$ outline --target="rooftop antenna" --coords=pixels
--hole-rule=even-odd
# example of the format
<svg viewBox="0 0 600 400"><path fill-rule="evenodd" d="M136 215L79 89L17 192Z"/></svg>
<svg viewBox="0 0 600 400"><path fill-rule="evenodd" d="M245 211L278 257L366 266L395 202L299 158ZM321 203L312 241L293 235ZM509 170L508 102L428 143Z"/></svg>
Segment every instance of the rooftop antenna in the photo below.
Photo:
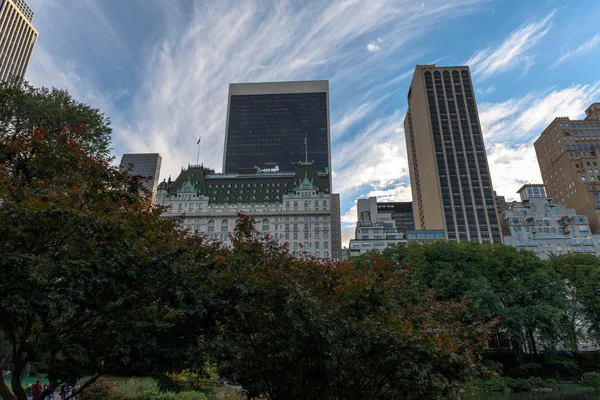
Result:
<svg viewBox="0 0 600 400"><path fill-rule="evenodd" d="M200 147L201 137L200 137L197 142L198 147L197 156L197 161L196 165L198 165L199 161L199 155Z"/></svg>
<svg viewBox="0 0 600 400"><path fill-rule="evenodd" d="M305 147L305 163L308 163L307 148L307 137L305 133L304 143Z"/></svg>

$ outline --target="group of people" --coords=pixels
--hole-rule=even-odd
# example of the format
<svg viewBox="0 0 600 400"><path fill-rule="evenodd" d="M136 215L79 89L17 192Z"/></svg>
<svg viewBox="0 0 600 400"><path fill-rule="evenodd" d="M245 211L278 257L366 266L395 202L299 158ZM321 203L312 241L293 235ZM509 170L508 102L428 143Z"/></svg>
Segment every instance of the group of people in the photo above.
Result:
<svg viewBox="0 0 600 400"><path fill-rule="evenodd" d="M55 390L48 391L48 385L42 385L39 380L34 384L30 384L27 388L27 394L28 398L37 398L41 393L45 393L44 400L54 400ZM73 395L72 399L75 399L75 395L81 387L79 386L72 386L68 384L63 384L60 388L59 395L60 393L60 399L63 400L67 399L69 396Z"/></svg>

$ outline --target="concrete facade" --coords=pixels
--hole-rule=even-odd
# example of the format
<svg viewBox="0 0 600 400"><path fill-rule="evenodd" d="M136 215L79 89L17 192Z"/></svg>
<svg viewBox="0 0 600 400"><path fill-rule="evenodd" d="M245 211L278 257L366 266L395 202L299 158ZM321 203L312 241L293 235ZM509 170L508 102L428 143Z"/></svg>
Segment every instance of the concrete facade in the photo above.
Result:
<svg viewBox="0 0 600 400"><path fill-rule="evenodd" d="M445 237L443 230L429 231L424 231L406 230L404 226L398 226L394 217L394 207L386 208L386 204L393 205L397 203L389 203L377 202L377 197L370 197L367 199L358 199L357 204L357 222L355 230L355 238L350 240L349 245L349 256L357 256L372 250L381 251L386 248L401 243L406 243L410 241L416 241L420 242L432 240L443 240Z"/></svg>
<svg viewBox="0 0 600 400"><path fill-rule="evenodd" d="M502 242L492 185L469 68L465 66L447 67L438 67L434 65L417 65L408 94L408 109L404 122L413 201L415 226L416 230L444 230L449 241Z"/></svg>
<svg viewBox="0 0 600 400"><path fill-rule="evenodd" d="M303 165L294 173L270 172L247 174L218 174L202 166L190 166L183 170L175 181L163 181L158 186L157 204L169 207L164 217L181 216L185 218L184 227L191 232L210 236L226 245L230 244L229 235L234 233L238 213L247 214L255 220L257 230L274 238L281 244L287 244L291 252L298 256L305 255L335 259L333 252L336 248L333 241L334 235L340 236L335 227L336 220L339 228L339 203L336 209L336 196L325 192L323 188L327 185L329 178L327 174L315 170L311 163Z"/></svg>
<svg viewBox="0 0 600 400"><path fill-rule="evenodd" d="M541 258L548 258L551 254L586 253L598 255L600 236L592 235L587 216L583 215L578 215L574 209L569 208L547 196L544 185L530 185L524 185L518 192L522 201L509 203L503 213L501 222L504 236L504 243L519 249L533 251Z"/></svg>
<svg viewBox="0 0 600 400"><path fill-rule="evenodd" d="M586 215L589 219L590 227L594 233L600 233L600 103L593 103L587 108L585 120L572 120L567 117L556 117L535 141L534 145L543 181L546 186L549 196L565 204L566 207L575 209L578 214Z"/></svg>
<svg viewBox="0 0 600 400"><path fill-rule="evenodd" d="M15 77L23 79L38 37L38 32L32 24L34 13L24 0L0 0L0 81Z"/></svg>
<svg viewBox="0 0 600 400"><path fill-rule="evenodd" d="M146 183L144 184L145 188L151 192L152 201L155 202L157 193L157 188L159 180L162 157L157 153L133 153L131 154L124 154L121 160L120 167L125 170L131 168L130 173L134 175L140 175L147 179Z"/></svg>

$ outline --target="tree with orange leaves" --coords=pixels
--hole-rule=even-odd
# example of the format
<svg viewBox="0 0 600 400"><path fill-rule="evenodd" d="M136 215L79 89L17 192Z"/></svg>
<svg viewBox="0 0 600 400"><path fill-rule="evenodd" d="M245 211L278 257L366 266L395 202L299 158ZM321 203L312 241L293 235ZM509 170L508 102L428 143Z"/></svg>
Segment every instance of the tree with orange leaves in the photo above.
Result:
<svg viewBox="0 0 600 400"><path fill-rule="evenodd" d="M168 327L172 318L170 305L177 299L187 244L176 220L160 219L160 211L146 200L141 180L112 166L108 154L111 132L108 120L97 110L76 101L66 91L35 88L26 83L17 85L4 83L0 85L0 333L8 344L0 356L3 367L10 361L12 394L3 379L0 380L0 396L5 400L27 400L19 378L28 363L34 364L49 377L49 392L61 384L86 376L97 377L116 368L145 368L150 371L162 355L157 336L162 332L156 326Z"/></svg>
<svg viewBox="0 0 600 400"><path fill-rule="evenodd" d="M369 267L356 267L349 263L334 263L319 259L298 259L271 239L256 232L248 216L241 216L230 249L222 249L212 272L214 317L219 322L214 329L214 340L207 343L208 351L219 365L221 373L242 385L250 398L283 399L423 399L456 393L462 383L475 371L490 326L478 323L462 324L461 319L465 311L465 302L439 302L430 291L418 294L410 290L409 266L395 264L376 256Z"/></svg>

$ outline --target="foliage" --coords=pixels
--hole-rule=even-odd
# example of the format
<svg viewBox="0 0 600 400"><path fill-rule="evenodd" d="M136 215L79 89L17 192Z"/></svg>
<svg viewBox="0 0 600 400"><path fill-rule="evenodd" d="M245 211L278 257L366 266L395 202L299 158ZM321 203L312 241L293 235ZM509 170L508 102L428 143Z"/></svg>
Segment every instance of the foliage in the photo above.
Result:
<svg viewBox="0 0 600 400"><path fill-rule="evenodd" d="M108 153L110 133L109 121L96 110L75 101L65 91L36 89L24 83L20 85L0 84L0 331L10 343L9 351L0 356L12 360L12 389L19 400L26 400L26 395L18 380L25 365L32 363L47 373L51 389L65 382L73 382L83 376L94 376L118 368L140 369L149 373L163 365L170 369L173 355L169 350L176 318L169 312L184 296L179 292L185 288L184 268L190 244L178 227L179 221L160 218L161 209L153 207L147 199L142 180L112 166ZM0 384L0 394L4 400L15 399L2 380Z"/></svg>
<svg viewBox="0 0 600 400"><path fill-rule="evenodd" d="M141 381L132 379L127 382L127 385L119 384L114 384L101 378L93 383L81 396L87 400L208 400L204 393L193 391L185 391L177 393L171 392L162 392L157 389L156 385L146 382L141 383Z"/></svg>
<svg viewBox="0 0 600 400"><path fill-rule="evenodd" d="M488 321L498 316L500 321L494 331L490 344L502 353L502 347L498 339L502 336L508 339L513 351L518 355L525 349L534 354L538 353L540 342L546 350L555 349L568 334L569 328L564 314L567 307L566 288L560 277L545 261L541 260L533 253L524 251L520 252L510 246L472 243L437 242L423 245L398 245L387 249L382 253L385 259L400 263L412 262L413 289L418 292L431 288L441 300L455 300L467 297L467 311L465 317L467 322L480 318Z"/></svg>
<svg viewBox="0 0 600 400"><path fill-rule="evenodd" d="M215 259L211 280L217 283L214 298L210 300L215 309L215 340L207 344L219 363L222 375L242 385L251 398L262 397L270 399L298 398L347 399L392 398L422 398L455 393L474 370L488 327L478 323L460 324L466 306L465 302L438 302L430 291L416 295L407 290L410 284L409 269L375 256L369 268L357 268L350 264L336 264L314 259L297 259L269 238L264 238L256 232L247 216L241 216L230 249L223 249Z"/></svg>
<svg viewBox="0 0 600 400"><path fill-rule="evenodd" d="M574 329L569 339L573 351L577 351L577 340L588 335L593 340L600 344L600 258L587 254L576 254L574 255L567 255L555 256L550 259L550 263L560 276L568 283L570 305L568 316Z"/></svg>
<svg viewBox="0 0 600 400"><path fill-rule="evenodd" d="M600 373L596 372L587 372L583 374L583 384L585 387L589 387L597 389L600 389Z"/></svg>

